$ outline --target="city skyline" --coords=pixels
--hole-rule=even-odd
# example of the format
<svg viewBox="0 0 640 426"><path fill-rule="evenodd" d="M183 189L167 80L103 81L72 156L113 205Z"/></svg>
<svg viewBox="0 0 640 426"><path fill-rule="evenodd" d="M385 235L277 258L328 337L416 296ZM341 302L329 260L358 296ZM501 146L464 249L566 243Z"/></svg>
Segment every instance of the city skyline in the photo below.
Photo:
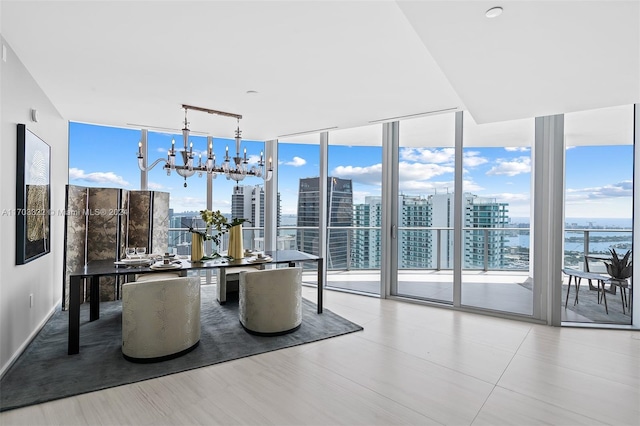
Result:
<svg viewBox="0 0 640 426"><path fill-rule="evenodd" d="M565 216L569 218L602 219L607 218L622 219L631 218L632 162L633 146L627 145L573 147L566 150L566 163L567 167ZM140 175L136 155L141 132L137 130L100 126L70 122L69 182L73 184L89 186L120 187L130 189L140 188ZM531 151L525 147L508 147L492 148L475 147L464 149L464 191L510 203L510 217L529 218L530 212ZM453 192L454 150L449 147L433 147L427 148L401 147L399 152L400 164L400 194L424 196L440 193ZM363 203L366 195L380 196L382 167L382 150L380 146L329 145L328 175L353 181L353 204ZM319 175L319 147L313 144L279 143L279 190L282 202L282 214L295 214L297 203L297 188L299 180ZM187 188L183 187L184 180L174 172L169 177L159 164L148 176L149 189L169 192L173 211L199 211L206 207L206 179L193 176L187 179ZM174 137L178 146L182 145L181 135L148 131L149 163L160 157L166 157L166 151ZM231 195L235 182L219 176L214 180L213 209L227 213L231 211ZM243 141L252 163L265 148L263 142ZM223 158L226 145L234 149L233 139L214 138L214 149L218 159ZM193 135L194 151L201 152L206 149L206 137ZM261 184L261 179L248 177L240 183L246 185ZM601 164L617 164L602 171Z"/></svg>

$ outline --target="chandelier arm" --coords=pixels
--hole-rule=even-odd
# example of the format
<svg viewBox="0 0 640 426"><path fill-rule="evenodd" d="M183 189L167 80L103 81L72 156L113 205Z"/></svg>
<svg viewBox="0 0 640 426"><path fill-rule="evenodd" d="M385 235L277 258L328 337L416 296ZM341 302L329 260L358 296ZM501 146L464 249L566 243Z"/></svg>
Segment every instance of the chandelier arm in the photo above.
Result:
<svg viewBox="0 0 640 426"><path fill-rule="evenodd" d="M139 162L138 163L139 167L141 171L148 171L154 168L158 163L163 162L168 165L168 161L166 159L162 158L160 158L156 160L150 165L146 167L146 168L142 166L142 158L140 157L138 157Z"/></svg>

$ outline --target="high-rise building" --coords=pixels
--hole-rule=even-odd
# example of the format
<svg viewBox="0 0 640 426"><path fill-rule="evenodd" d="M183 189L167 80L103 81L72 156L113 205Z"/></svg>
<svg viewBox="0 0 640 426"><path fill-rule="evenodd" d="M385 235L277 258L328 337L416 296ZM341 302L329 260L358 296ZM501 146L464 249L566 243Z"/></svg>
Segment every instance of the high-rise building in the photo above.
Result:
<svg viewBox="0 0 640 426"><path fill-rule="evenodd" d="M454 198L453 194L446 193L444 194L436 194L429 197L431 205L431 227L441 230L435 232L432 240L433 246L433 267L443 269L453 269L453 257L454 253L453 249L454 233Z"/></svg>
<svg viewBox="0 0 640 426"><path fill-rule="evenodd" d="M342 227L351 227L353 222L353 204L352 181L348 179L342 179L328 176L327 185L327 226L329 226L327 245L327 268L342 269L347 268L349 237L349 230L335 229ZM297 226L304 229L298 229L296 239L299 250L319 255L318 239L319 233L319 208L320 204L319 187L319 177L300 179L298 197Z"/></svg>
<svg viewBox="0 0 640 426"><path fill-rule="evenodd" d="M264 228L265 218L264 208L265 202L265 195L264 188L259 185L236 185L233 190L231 204L231 214L232 218L243 218L249 220L250 224L246 227ZM264 236L263 228L253 230L244 230L243 235L243 244L245 248L249 248L260 249ZM277 216L276 218L277 226L280 226L281 217L280 212L280 195L278 192L277 197ZM259 239L260 244L256 243Z"/></svg>
<svg viewBox="0 0 640 426"><path fill-rule="evenodd" d="M454 244L453 221L453 210L454 194L437 194L426 197L405 195L399 195L399 228L408 228L399 232L398 262L400 268L411 269L428 269L432 268L449 269L453 268L453 248ZM466 193L464 197L465 206L464 215L463 257L465 268L482 269L486 266L490 269L505 269L505 237L503 233L480 229L484 228L503 228L508 226L508 203L498 203L495 199L482 197ZM354 205L354 226L378 228L374 229L353 230L350 251L350 267L357 269L380 268L381 217L380 213L381 197L365 197L365 204Z"/></svg>
<svg viewBox="0 0 640 426"><path fill-rule="evenodd" d="M434 267L432 255L433 246L432 241L432 231L420 228L431 227L432 217L432 204L429 198L421 196L417 196L401 195L399 200L401 208L400 227L415 228L417 229L406 229L400 232L400 244L398 248L399 264L399 268L412 268L421 269Z"/></svg>
<svg viewBox="0 0 640 426"><path fill-rule="evenodd" d="M381 265L381 255L380 251L381 233L381 196L365 196L365 204L360 204L354 205L353 226L357 228L352 231L350 251L350 266L354 269L379 269Z"/></svg>
<svg viewBox="0 0 640 426"><path fill-rule="evenodd" d="M503 228L508 226L509 220L507 213L508 203L500 203L491 198L483 198L465 194L465 228L475 228L463 231L465 244L464 249L464 268L475 268L505 269L505 255L507 250L505 245L506 233L498 232L487 230L481 230L481 228Z"/></svg>
<svg viewBox="0 0 640 426"><path fill-rule="evenodd" d="M189 255L191 252L191 235L187 228L192 227L199 229L205 229L206 225L202 219L199 211L191 211L176 213L170 208L169 217L169 228L175 229L168 232L168 248L169 252L180 255Z"/></svg>
<svg viewBox="0 0 640 426"><path fill-rule="evenodd" d="M248 185L236 185L233 189L231 196L231 218L246 219L251 222L245 226L249 227L264 227L264 189L258 185L254 186ZM260 230L252 230L244 229L242 236L242 243L245 248L255 249L255 239L264 236L264 232Z"/></svg>

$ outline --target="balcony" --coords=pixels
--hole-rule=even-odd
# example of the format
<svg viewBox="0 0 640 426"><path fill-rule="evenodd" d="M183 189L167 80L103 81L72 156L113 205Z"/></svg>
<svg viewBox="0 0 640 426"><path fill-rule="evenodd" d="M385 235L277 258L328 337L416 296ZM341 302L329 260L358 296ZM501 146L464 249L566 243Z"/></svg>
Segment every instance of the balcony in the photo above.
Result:
<svg viewBox="0 0 640 426"><path fill-rule="evenodd" d="M466 244L462 274L462 305L475 308L495 310L526 316L532 315L533 307L532 282L529 271L529 228L464 228L464 235L481 232L482 242L474 241L472 249ZM452 242L448 239L453 236L453 228L420 227L416 228L400 228L398 241L401 247L405 234L422 233L427 241L404 259L399 259L397 296L448 305L453 304ZM354 292L365 295L378 296L380 291L380 269L382 254L379 247L380 227L331 227L328 232L327 279L327 289ZM631 241L631 229L572 229L565 232L565 267L584 270L584 254L605 254L610 246L623 250ZM580 304L573 305L574 288L571 289L570 303L563 311L563 321L623 324L631 324L630 312L623 314L619 295L608 294L609 315L605 313L604 306L597 303L597 292L591 291L584 282L580 290ZM283 226L278 229L278 249L294 249L302 247L318 255L318 227ZM245 248L263 250L262 228L243 227ZM305 271L303 279L306 285L316 285L316 274L312 269ZM191 246L186 243L174 248L180 254L190 254L183 251ZM603 272L603 265L590 265L591 272ZM568 278L564 276L563 305L567 289ZM187 229L171 228L170 232L185 233ZM219 250L224 251L228 242L224 237Z"/></svg>

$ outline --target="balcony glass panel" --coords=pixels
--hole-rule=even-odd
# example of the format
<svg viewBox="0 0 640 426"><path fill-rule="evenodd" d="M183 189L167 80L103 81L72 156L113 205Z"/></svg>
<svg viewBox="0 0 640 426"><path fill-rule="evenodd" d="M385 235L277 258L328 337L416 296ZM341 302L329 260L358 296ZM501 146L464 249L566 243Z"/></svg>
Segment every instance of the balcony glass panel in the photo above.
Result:
<svg viewBox="0 0 640 426"><path fill-rule="evenodd" d="M381 234L380 228L381 224L382 145L382 125L373 125L330 132L328 152L328 235L326 261L328 274L327 287L380 295L380 268L382 259L380 250Z"/></svg>
<svg viewBox="0 0 640 426"><path fill-rule="evenodd" d="M597 273L609 278L604 261L611 258L609 250L613 249L621 255L632 249L633 185L633 105L565 114L565 142L566 146L565 171L565 206L564 267ZM630 324L632 303L629 288L605 284L606 308L596 286L583 282L580 287L578 303L574 303L575 287L572 286L570 296L566 298L569 276L563 275L562 321L607 324ZM626 286L630 285L631 278L625 280Z"/></svg>
<svg viewBox="0 0 640 426"><path fill-rule="evenodd" d="M465 113L463 132L463 165L464 169L463 186L464 192L462 266L462 305L526 315L533 315L533 283L529 273L530 247L530 228L531 148L534 138L534 119L480 125L476 124L470 114Z"/></svg>
<svg viewBox="0 0 640 426"><path fill-rule="evenodd" d="M279 207L279 219L277 235L277 250L295 249L316 255L323 256L319 249L319 167L320 161L319 134L282 139L278 140L278 178L277 187L280 200ZM303 284L317 285L316 264L310 262L304 265Z"/></svg>
<svg viewBox="0 0 640 426"><path fill-rule="evenodd" d="M400 121L399 157L398 220L398 250L397 295L449 304L453 303L453 250L454 174L455 114L450 113Z"/></svg>

